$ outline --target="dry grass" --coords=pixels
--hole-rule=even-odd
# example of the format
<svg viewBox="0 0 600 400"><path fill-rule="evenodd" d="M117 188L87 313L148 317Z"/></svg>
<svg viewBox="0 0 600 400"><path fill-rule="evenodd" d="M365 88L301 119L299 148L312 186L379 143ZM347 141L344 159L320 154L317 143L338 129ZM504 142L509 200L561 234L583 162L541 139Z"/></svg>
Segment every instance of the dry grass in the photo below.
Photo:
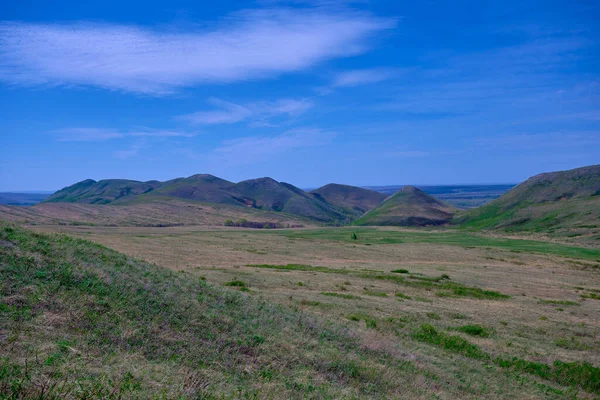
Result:
<svg viewBox="0 0 600 400"><path fill-rule="evenodd" d="M570 362L583 361L600 366L600 301L585 296L599 292L598 260L577 260L540 253L517 252L501 247L448 245L425 243L403 243L365 244L358 241L342 241L289 235L286 231L268 232L251 230L196 227L145 228L62 227L36 227L46 232L59 230L104 244L127 254L176 270L184 270L220 285L236 280L244 281L253 296L314 313L345 324L362 333L369 346L392 348L435 368L438 374L465 377L471 382L498 388L503 385L497 376L486 376L484 366L476 367L465 360L464 364L434 346L425 345L411 336L422 323L432 323L440 330L460 335L492 357L517 358L551 365L556 360ZM509 299L480 299L465 297L443 297L439 288L426 283L444 274L450 278L449 282L511 295ZM251 267L252 264L280 265L295 264L326 267L332 271L261 268ZM481 325L490 333L488 337L470 335L455 329L465 325ZM394 279L372 279L377 273L402 278L405 282ZM382 238L395 229L380 229ZM409 274L391 273L399 269L407 269ZM340 296L324 296L323 293L336 293ZM540 394L532 389L531 395L536 397Z"/></svg>

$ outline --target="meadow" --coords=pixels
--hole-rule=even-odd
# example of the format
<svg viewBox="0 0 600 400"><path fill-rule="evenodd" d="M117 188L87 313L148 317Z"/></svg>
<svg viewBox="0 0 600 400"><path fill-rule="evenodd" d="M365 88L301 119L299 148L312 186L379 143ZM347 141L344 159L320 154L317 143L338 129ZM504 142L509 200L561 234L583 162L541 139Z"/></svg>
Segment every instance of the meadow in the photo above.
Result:
<svg viewBox="0 0 600 400"><path fill-rule="evenodd" d="M492 396L502 398L592 398L600 393L600 250L546 241L478 235L456 230L422 230L390 228L340 228L264 230L211 227L161 227L35 226L36 231L54 232L59 231L90 240L137 258L243 295L260 302L279 305L289 310L306 314L348 330L358 337L364 346L426 369L425 377L412 376L435 397L443 398Z"/></svg>

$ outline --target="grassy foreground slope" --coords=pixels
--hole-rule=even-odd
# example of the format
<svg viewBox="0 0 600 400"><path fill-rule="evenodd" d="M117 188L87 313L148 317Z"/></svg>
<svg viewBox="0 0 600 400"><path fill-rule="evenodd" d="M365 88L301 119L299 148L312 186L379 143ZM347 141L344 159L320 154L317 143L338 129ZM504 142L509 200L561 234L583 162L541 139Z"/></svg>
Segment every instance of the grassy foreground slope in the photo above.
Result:
<svg viewBox="0 0 600 400"><path fill-rule="evenodd" d="M405 186L395 194L386 199L383 203L354 222L355 225L412 226L440 225L448 223L451 219L456 209L448 204L441 201L419 189L413 186Z"/></svg>
<svg viewBox="0 0 600 400"><path fill-rule="evenodd" d="M566 171L539 174L520 184L496 200L482 207L457 216L455 222L468 229L500 229L508 231L539 232L568 237L587 236L594 240L600 241L600 164Z"/></svg>
<svg viewBox="0 0 600 400"><path fill-rule="evenodd" d="M0 398L399 398L429 398L443 387L450 392L455 390L433 374L396 355L362 344L359 337L344 329L305 314L251 299L246 295L215 287L184 273L177 273L136 260L96 244L62 235L41 235L3 224L0 228L0 274L2 278L0 305Z"/></svg>

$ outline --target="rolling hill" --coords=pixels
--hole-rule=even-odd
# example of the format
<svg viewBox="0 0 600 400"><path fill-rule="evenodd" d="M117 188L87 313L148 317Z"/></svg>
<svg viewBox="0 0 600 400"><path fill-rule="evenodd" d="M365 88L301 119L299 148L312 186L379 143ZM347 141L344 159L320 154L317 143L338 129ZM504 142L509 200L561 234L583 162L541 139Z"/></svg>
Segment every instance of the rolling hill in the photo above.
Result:
<svg viewBox="0 0 600 400"><path fill-rule="evenodd" d="M442 225L450 222L456 209L419 189L413 186L405 186L399 191L387 199L377 207L370 211L354 222L355 225L413 226Z"/></svg>
<svg viewBox="0 0 600 400"><path fill-rule="evenodd" d="M582 235L593 236L598 235L594 240L600 240L600 164L571 170L539 174L528 179L494 201L482 207L456 216L454 223L464 228L476 230L483 229L500 229L508 231L537 232L548 233L553 235L574 237Z"/></svg>
<svg viewBox="0 0 600 400"><path fill-rule="evenodd" d="M87 179L62 189L45 199L43 202L64 202L94 204L107 204L122 200L129 199L142 194L147 193L161 186L162 182L154 181L142 182L130 180L118 179L111 179L96 181L91 179Z"/></svg>
<svg viewBox="0 0 600 400"><path fill-rule="evenodd" d="M144 182L116 179L96 181L89 179L75 184L60 190L41 203L79 203L96 205L127 206L161 202L184 201L233 206L246 210L250 209L277 212L325 223L341 223L348 222L350 218L343 210L292 185L269 178L258 178L235 183L207 174L199 174L184 178L179 178L165 182L153 181Z"/></svg>
<svg viewBox="0 0 600 400"><path fill-rule="evenodd" d="M310 193L319 198L343 210L350 215L357 217L378 206L388 196L382 193L358 187L339 184L329 184L310 192Z"/></svg>

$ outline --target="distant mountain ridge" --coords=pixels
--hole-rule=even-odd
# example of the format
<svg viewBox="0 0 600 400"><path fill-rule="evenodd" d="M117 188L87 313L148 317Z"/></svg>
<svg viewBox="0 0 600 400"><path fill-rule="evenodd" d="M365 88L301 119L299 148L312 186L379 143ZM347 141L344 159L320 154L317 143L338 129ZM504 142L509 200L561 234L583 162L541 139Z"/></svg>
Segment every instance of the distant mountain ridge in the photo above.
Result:
<svg viewBox="0 0 600 400"><path fill-rule="evenodd" d="M554 234L559 232L568 237L585 235L595 241L600 240L600 164L571 170L539 174L518 185L495 200L479 208L463 211L413 186L406 186L389 197L379 192L349 185L330 184L308 192L288 183L280 182L268 177L247 180L235 183L207 174L199 174L162 182L156 180L144 182L120 179L96 180L88 179L62 189L47 198L43 203L72 203L134 206L138 204L163 203L189 204L194 203L232 207L243 215L247 210L276 213L282 218L298 218L328 224L384 225L397 226L427 226L452 225L471 230L496 229Z"/></svg>

